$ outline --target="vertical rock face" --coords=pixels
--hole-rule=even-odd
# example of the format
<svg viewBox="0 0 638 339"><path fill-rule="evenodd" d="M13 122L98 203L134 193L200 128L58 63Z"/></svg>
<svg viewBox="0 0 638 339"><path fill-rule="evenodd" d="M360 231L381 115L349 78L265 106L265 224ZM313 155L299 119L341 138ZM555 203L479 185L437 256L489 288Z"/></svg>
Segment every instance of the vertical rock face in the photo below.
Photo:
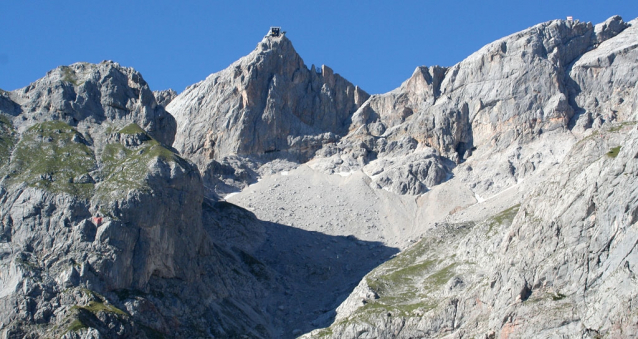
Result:
<svg viewBox="0 0 638 339"><path fill-rule="evenodd" d="M59 67L24 89L0 93L0 330L2 338L34 337L93 338L138 337L292 337L334 321L330 328L308 333L307 337L376 338L458 336L483 337L627 337L637 332L636 285L638 208L637 47L636 23L613 17L599 25L556 19L493 42L453 67L420 67L395 91L371 97L327 68L307 68L286 37L266 37L249 55L176 96L175 91L152 92L139 73L112 62ZM410 232L421 231L423 239L363 277L363 273L395 251L379 243L303 230L295 218L295 228L273 222L261 222L245 209L204 196L221 186L254 180L258 170L275 172L289 165L286 160L310 163L295 175L355 171L368 191L381 192L385 200L375 203L414 223ZM326 211L347 210L344 220L363 219L373 229L376 218L336 205ZM419 195L449 180L448 185L431 195L405 197L393 206L393 193ZM270 189L299 200L298 192L279 182ZM295 212L286 206L276 212L283 222ZM312 214L319 197L303 207L304 213ZM348 298L352 282L364 278ZM435 212L437 205L461 204ZM314 214L318 225L328 212ZM424 220L434 225L431 229L416 224Z"/></svg>
<svg viewBox="0 0 638 339"><path fill-rule="evenodd" d="M514 190L526 187L519 202L511 201L507 208L468 222L444 222L427 231L421 241L371 272L337 310L337 319L330 328L312 332L305 337L360 338L404 338L451 336L496 338L529 337L632 337L637 329L636 307L632 303L638 293L634 268L638 263L636 253L636 193L635 174L638 131L636 127L636 51L638 40L635 30L636 20L626 23L616 16L599 25L559 20L541 24L490 44L460 63L448 69L441 83L440 96L433 104L422 109L420 115L432 117L435 110L467 106L469 129L476 152L453 171L457 181L467 182L476 193L485 182L505 185L489 193L506 194L505 186ZM391 131L422 133L432 131L427 128L410 129L420 121L418 111L403 122L395 118L394 99L382 105L378 104L405 91L405 83L401 88L380 97L372 96L363 107L383 107L376 121L367 121L368 126L397 124ZM491 207L476 195L478 206ZM566 153L554 147L564 142ZM524 186L522 178L530 178L533 183ZM461 220L451 214L445 220ZM529 158L524 154L531 151L536 153ZM534 172L542 178L528 176Z"/></svg>
<svg viewBox="0 0 638 339"><path fill-rule="evenodd" d="M570 84L570 97L577 111L577 118L574 122L579 128L590 128L594 123L599 126L606 121L620 121L637 120L638 105L635 85L638 80L636 60L638 56L638 41L634 38L638 34L637 19L629 22L631 26L620 33L612 39L600 43L597 48L587 53L575 61L569 70ZM605 22L595 26L596 36L607 37L609 31L616 32L627 26L617 17L613 17Z"/></svg>
<svg viewBox="0 0 638 339"><path fill-rule="evenodd" d="M27 87L10 93L9 97L21 108L7 112L3 137L12 142L5 144L10 156L2 165L4 233L15 248L27 248L29 252L41 253L58 241L80 247L82 243L69 243L69 236L56 236L56 232L70 231L76 227L87 228L92 242L121 243L120 254L110 258L91 257L90 264L106 274L100 280L109 290L133 285L143 289L152 274L186 277L188 259L182 259L174 255L175 248L183 247L192 251L184 257L192 257L199 238L196 231L191 238L178 237L179 228L189 223L199 230L197 200L201 202L200 178L189 163L162 146L174 139L175 121L155 100L152 93L138 72L111 62L95 65L82 63L56 69ZM89 218L97 215L104 219L98 225ZM176 192L183 197L180 201L171 201ZM151 214L153 206L163 206L161 210ZM86 258L73 258L79 263L86 262ZM64 226L50 228L50 224ZM167 221L174 226L165 227Z"/></svg>
<svg viewBox="0 0 638 339"><path fill-rule="evenodd" d="M617 34L627 26L620 17L615 17L595 28L589 23L558 20L540 24L487 45L458 64L448 69L433 67L429 69L418 68L410 79L398 89L382 96L373 96L365 106L377 114L360 112L368 123L378 122L383 126L374 128L381 131L386 130L404 122L413 138L430 145L444 154L456 152L460 143L470 143L461 147L462 151L489 143L501 148L520 138L529 139L540 133L566 127L575 110L569 103L569 66L576 59L605 40ZM464 127L459 128L439 127L441 120ZM352 120L361 121L358 117Z"/></svg>
<svg viewBox="0 0 638 339"><path fill-rule="evenodd" d="M507 337L542 338L560 335L571 337L632 337L637 327L636 306L632 302L638 295L635 271L638 264L636 221L638 213L638 186L634 180L637 170L638 128L632 123L603 129L595 137L585 138L574 146L562 163L549 170L546 180L538 184L522 202L482 220L466 223L444 223L426 233L421 241L371 272L337 310L336 320L329 329L315 331L305 337L357 338L392 337L400 338L433 337L452 334L473 337Z"/></svg>
<svg viewBox="0 0 638 339"><path fill-rule="evenodd" d="M308 69L285 36L264 38L253 52L234 63L225 70L211 75L205 80L189 87L167 106L167 110L173 114L178 122L178 131L174 146L180 153L196 162L202 172L213 166L212 162L232 155L265 157L269 158L278 157L289 158L296 161L307 161L324 143L336 141L337 137L348 132L351 114L368 98L368 94L347 81L327 67Z"/></svg>

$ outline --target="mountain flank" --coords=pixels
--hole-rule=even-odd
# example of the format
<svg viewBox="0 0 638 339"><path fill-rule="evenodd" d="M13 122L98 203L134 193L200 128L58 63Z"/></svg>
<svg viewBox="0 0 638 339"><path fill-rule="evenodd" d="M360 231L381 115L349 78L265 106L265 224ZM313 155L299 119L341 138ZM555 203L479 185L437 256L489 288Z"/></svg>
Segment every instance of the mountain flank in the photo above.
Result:
<svg viewBox="0 0 638 339"><path fill-rule="evenodd" d="M638 21L612 17L600 24L556 19L497 40L451 67L419 66L400 87L388 93L370 95L326 66L306 66L285 34L268 34L249 55L178 94L171 90L153 92L138 72L111 61L60 66L25 88L0 94L0 338L559 338L631 338L638 332L636 268L638 135Z"/></svg>

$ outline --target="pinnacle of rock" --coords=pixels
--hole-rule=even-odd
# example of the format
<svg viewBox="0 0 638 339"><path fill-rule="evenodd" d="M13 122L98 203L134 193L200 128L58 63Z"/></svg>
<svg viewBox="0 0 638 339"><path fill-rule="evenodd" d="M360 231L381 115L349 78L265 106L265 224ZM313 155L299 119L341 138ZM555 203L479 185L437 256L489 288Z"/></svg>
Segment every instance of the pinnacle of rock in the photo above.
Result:
<svg viewBox="0 0 638 339"><path fill-rule="evenodd" d="M188 88L171 102L166 108L178 121L178 132L174 147L197 163L201 172L205 173L229 156L247 156L262 159L282 158L304 162L313 156L315 151L348 132L351 114L368 98L368 94L341 77L326 66L322 66L320 73L314 66L309 69L294 49L290 40L284 36L264 38L257 46L255 50L220 72L212 74L203 81Z"/></svg>

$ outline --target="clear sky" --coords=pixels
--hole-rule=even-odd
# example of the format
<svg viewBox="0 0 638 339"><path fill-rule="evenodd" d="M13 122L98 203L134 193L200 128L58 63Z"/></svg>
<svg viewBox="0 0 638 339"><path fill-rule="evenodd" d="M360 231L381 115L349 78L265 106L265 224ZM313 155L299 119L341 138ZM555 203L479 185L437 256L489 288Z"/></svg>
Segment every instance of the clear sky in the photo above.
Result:
<svg viewBox="0 0 638 339"><path fill-rule="evenodd" d="M594 1L546 1L542 0L476 1L373 1L331 0L319 1L291 0L251 1L237 0L215 1L162 0L150 1L122 0L97 1L55 0L0 0L0 89L12 90L26 86L57 66L83 61L95 63L105 60L112 60L140 71L153 90L172 88L179 92L209 75L225 68L234 61L252 51L271 26L281 26L307 65L324 64L370 93L384 93L397 87L420 65L453 65L488 43L544 21L572 16L576 19L598 23L617 13L627 21L638 17L638 0Z"/></svg>

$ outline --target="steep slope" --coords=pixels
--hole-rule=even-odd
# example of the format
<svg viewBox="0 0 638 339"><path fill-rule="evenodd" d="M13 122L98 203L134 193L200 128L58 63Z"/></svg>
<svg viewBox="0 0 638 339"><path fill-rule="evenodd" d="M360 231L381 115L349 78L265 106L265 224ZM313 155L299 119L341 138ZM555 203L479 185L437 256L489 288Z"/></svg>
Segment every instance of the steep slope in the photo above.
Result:
<svg viewBox="0 0 638 339"><path fill-rule="evenodd" d="M199 169L165 144L174 140L175 126L173 118L158 104L140 74L110 61L95 65L82 63L56 69L26 88L2 94L0 117L0 254L0 332L3 337L125 338L186 337L216 337L289 338L332 323L335 309L368 271L398 251L379 243L298 230L285 225L260 221L252 213L230 204L205 198ZM171 92L155 93L160 98L170 100ZM333 262L335 256L343 259Z"/></svg>
<svg viewBox="0 0 638 339"><path fill-rule="evenodd" d="M215 184L221 162L227 169L233 162L224 158L232 156L247 157L259 163L269 159L281 158L304 163L325 143L333 142L348 131L351 114L368 98L368 94L347 81L327 67L308 69L285 36L264 38L253 52L237 61L221 72L210 75L206 80L189 87L167 106L167 110L174 115L178 123L178 132L174 147L198 165L207 183ZM247 180L237 174L239 180Z"/></svg>
<svg viewBox="0 0 638 339"><path fill-rule="evenodd" d="M268 338L273 329L254 301L244 297L260 295L262 286L255 278L241 273L248 270L238 256L224 247L217 247L210 232L218 222L214 217L214 202L205 203L198 168L169 149L175 134L175 121L159 106L139 73L111 62L96 64L76 64L56 69L26 88L3 94L1 118L0 245L0 327L3 337L63 337L67 338L120 337L155 337L168 334L191 336L207 333L228 334L235 331ZM205 325L194 324L193 319L208 318ZM203 277L204 272L222 273ZM222 315L232 309L232 317Z"/></svg>
<svg viewBox="0 0 638 339"><path fill-rule="evenodd" d="M441 224L427 233L421 241L372 271L339 308L335 323L328 329L315 331L307 337L356 338L474 337L523 338L561 336L594 338L599 337L632 337L638 325L635 307L632 302L638 292L634 273L638 260L635 245L638 239L634 231L636 224L636 152L638 148L638 131L632 123L613 125L576 144L562 163L550 171L548 179L539 185L522 201L484 220Z"/></svg>
<svg viewBox="0 0 638 339"><path fill-rule="evenodd" d="M176 96L173 91L152 92L139 73L112 62L59 67L26 88L0 94L0 331L3 337L134 338L170 337L263 338L321 337L344 338L481 337L631 337L638 328L634 299L636 295L636 162L638 156L636 52L636 20L626 23L616 16L599 25L556 19L493 42L453 67L418 67L410 78L391 93L370 96L326 68L307 68L286 37L265 37L252 53ZM224 201L215 194L244 188Z"/></svg>
<svg viewBox="0 0 638 339"><path fill-rule="evenodd" d="M637 121L638 103L636 88L637 75L638 41L634 38L638 32L638 21L633 20L630 27L626 29L612 39L603 42L595 49L587 53L573 63L569 69L570 85L570 98L575 106L578 120L573 121L580 128L588 128L592 126L601 126L604 122L613 121ZM607 22L596 26L596 30L603 31L607 27L615 24L617 22L608 20Z"/></svg>

